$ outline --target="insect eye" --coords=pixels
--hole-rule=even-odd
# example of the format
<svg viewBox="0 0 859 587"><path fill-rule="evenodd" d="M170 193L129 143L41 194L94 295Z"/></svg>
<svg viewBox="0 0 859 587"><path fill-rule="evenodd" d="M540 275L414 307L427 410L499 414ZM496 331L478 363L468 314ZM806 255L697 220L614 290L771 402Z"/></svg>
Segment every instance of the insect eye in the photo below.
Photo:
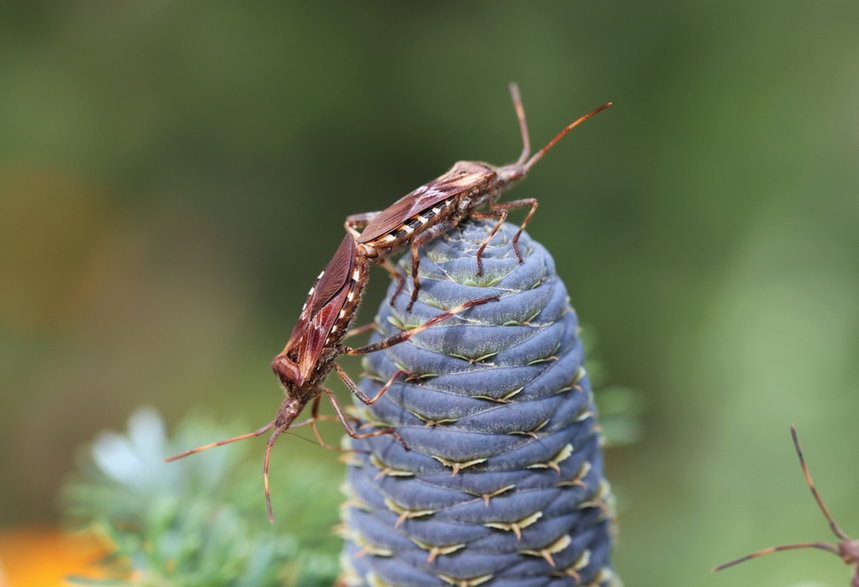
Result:
<svg viewBox="0 0 859 587"><path fill-rule="evenodd" d="M287 352L286 356L289 360L293 362L297 362L297 356L294 351L291 351Z"/></svg>

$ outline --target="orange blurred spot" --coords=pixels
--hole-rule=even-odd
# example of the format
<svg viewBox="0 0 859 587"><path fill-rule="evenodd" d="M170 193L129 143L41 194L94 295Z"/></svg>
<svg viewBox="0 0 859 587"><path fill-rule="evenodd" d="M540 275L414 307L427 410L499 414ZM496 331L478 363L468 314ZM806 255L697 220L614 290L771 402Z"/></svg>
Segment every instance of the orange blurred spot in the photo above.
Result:
<svg viewBox="0 0 859 587"><path fill-rule="evenodd" d="M105 578L105 574L94 563L106 555L104 545L91 535L82 533L66 534L59 530L46 528L21 528L0 533L0 587L53 587L70 585L64 578L69 575L79 575L91 578Z"/></svg>

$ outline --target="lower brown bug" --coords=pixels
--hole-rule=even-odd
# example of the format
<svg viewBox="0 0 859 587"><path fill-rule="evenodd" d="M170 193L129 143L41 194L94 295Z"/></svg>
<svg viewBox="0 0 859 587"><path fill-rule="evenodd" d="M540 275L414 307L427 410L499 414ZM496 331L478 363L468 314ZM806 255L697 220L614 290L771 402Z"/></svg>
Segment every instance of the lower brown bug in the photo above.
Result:
<svg viewBox="0 0 859 587"><path fill-rule="evenodd" d="M748 560L781 551L809 548L814 548L826 551L840 557L847 565L857 565L851 581L852 587L859 587L859 539L852 539L844 532L834 520L816 488L805 461L796 430L795 426L791 426L791 435L802 469L807 484L814 498L827 521L833 533L840 541L837 545L819 542L811 542L777 546L764 549L744 556L720 565L714 568L714 572L739 564Z"/></svg>
<svg viewBox="0 0 859 587"><path fill-rule="evenodd" d="M402 442L397 432L389 427L363 433L358 433L330 390L323 386L324 380L332 369L361 401L369 405L378 400L400 373L395 374L387 384L373 397L368 397L335 361L342 354L358 355L379 351L404 341L414 335L477 305L497 300L496 296L467 301L448 311L440 313L415 328L358 348L347 347L341 341L351 333L349 329L356 315L367 280L367 260L356 252L356 244L352 235L346 234L335 254L311 288L296 325L283 350L272 360L272 368L285 394L276 417L266 425L252 432L192 449L166 459L169 462L215 447L262 435L271 431L266 449L263 468L265 495L269 519L273 522L268 475L271 451L278 437L288 429L310 425L319 443L324 447L341 450L324 442L317 426L317 421L338 420L351 437L358 439L390 434ZM319 415L320 403L323 395L328 397L336 412L336 416ZM307 403L311 403L311 417L300 422L295 421Z"/></svg>

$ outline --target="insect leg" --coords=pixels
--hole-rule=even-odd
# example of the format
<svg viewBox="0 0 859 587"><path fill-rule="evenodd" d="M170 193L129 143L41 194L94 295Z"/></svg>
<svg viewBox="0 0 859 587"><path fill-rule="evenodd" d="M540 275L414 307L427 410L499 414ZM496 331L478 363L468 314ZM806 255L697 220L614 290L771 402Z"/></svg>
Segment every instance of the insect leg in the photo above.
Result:
<svg viewBox="0 0 859 587"><path fill-rule="evenodd" d="M366 354L383 350L407 340L413 336L439 323L463 312L472 307L499 300L498 295L474 300L467 301L451 310L440 314L432 318L420 325L410 330L401 332L371 344L356 348L343 346L341 351L345 354L354 355Z"/></svg>
<svg viewBox="0 0 859 587"><path fill-rule="evenodd" d="M484 212L473 212L470 216L477 218L497 218L498 221L489 234L478 249L476 254L477 260L477 275L482 277L483 271L482 254L497 232L507 219L508 214L506 209L491 209ZM521 256L519 256L520 261L521 263Z"/></svg>
<svg viewBox="0 0 859 587"><path fill-rule="evenodd" d="M524 261L518 247L518 241L522 233L530 220L536 211L538 206L538 200L534 198L527 198L504 203L496 203L491 206L491 210L511 209L525 207L530 207L529 211L514 237L512 241L515 252L520 262Z"/></svg>
<svg viewBox="0 0 859 587"><path fill-rule="evenodd" d="M350 437L356 439L364 439L387 434L393 435L399 443L406 447L406 444L398 432L392 428L384 428L365 433L357 433L353 428L333 392L325 388L319 387L318 390L327 395L333 406L342 426Z"/></svg>
<svg viewBox="0 0 859 587"><path fill-rule="evenodd" d="M378 325L374 322L365 325L348 330L344 336L346 338L359 335L364 333L373 331Z"/></svg>
<svg viewBox="0 0 859 587"><path fill-rule="evenodd" d="M412 266L411 270L413 285L410 301L405 311L410 312L414 304L417 299L420 286L418 274L419 272L419 247L423 244L450 230L456 226L461 219L456 215L452 215L429 228L424 232L415 237L412 242L411 247Z"/></svg>
<svg viewBox="0 0 859 587"><path fill-rule="evenodd" d="M815 548L827 551L840 556L839 550L835 546L825 543L816 542L812 543L805 543L777 546L764 549L744 556L739 558L717 566L713 568L713 572L717 572L729 567L739 564L748 560L777 552L789 550L808 548Z"/></svg>
<svg viewBox="0 0 859 587"><path fill-rule="evenodd" d="M350 215L346 219L344 223L344 228L349 232L355 236L360 236L358 230L365 228L372 219L380 213L380 211L375 211L371 212L368 212Z"/></svg>
<svg viewBox="0 0 859 587"><path fill-rule="evenodd" d="M800 445L797 432L795 426L791 424L791 435L801 466L806 482L815 500L828 522L833 533L841 540L850 540L849 536L839 527L832 517L827 507L824 503L814 483L806 463L803 452Z"/></svg>
<svg viewBox="0 0 859 587"><path fill-rule="evenodd" d="M371 405L378 401L396 380L401 375L408 375L409 373L403 370L396 370L393 374L376 395L371 398L364 393L361 389L342 368L338 364L334 363L334 368L337 374L355 396L356 395L364 404Z"/></svg>
<svg viewBox="0 0 859 587"><path fill-rule="evenodd" d="M322 421L339 422L339 417L332 415L328 415L322 414L315 418L309 418L298 423L293 424L290 426L290 430L302 426L311 425L314 420L318 421ZM349 416L349 419L355 424L360 424L361 420L357 418Z"/></svg>
<svg viewBox="0 0 859 587"><path fill-rule="evenodd" d="M338 446L330 445L324 441L316 423L319 421L339 421L339 417L320 415L319 411L322 395L318 395L314 398L311 410L312 417L301 424L309 423L319 444L324 448L341 452L348 452L348 450ZM347 418L356 422L360 422L357 419L351 418Z"/></svg>
<svg viewBox="0 0 859 587"><path fill-rule="evenodd" d="M377 263L388 272L391 278L397 281L398 285L393 295L390 300L389 304L393 306L397 297L402 291L405 285L406 281L405 277L398 271L393 263L386 257Z"/></svg>
<svg viewBox="0 0 859 587"><path fill-rule="evenodd" d="M807 484L815 500L828 522L833 533L843 541L839 546L818 542L783 545L768 548L758 551L719 565L712 570L715 572L736 565L751 559L782 551L809 548L814 548L833 553L848 562L842 550L845 543L851 542L850 538L838 525L834 520L816 488L806 463L795 426L792 425L790 429L793 443Z"/></svg>

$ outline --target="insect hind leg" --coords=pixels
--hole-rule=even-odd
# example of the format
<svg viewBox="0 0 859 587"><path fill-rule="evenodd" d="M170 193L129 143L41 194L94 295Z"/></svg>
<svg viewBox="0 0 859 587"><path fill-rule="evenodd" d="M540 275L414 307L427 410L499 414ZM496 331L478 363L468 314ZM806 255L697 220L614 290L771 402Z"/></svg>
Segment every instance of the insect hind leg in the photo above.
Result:
<svg viewBox="0 0 859 587"><path fill-rule="evenodd" d="M859 558L850 549L859 542L852 540L838 525L834 520L816 488L805 460L795 426L792 425L790 430L793 443L807 484L821 511L827 520L832 531L842 542L837 545L819 542L813 542L783 545L763 549L719 565L712 570L716 572L734 566L749 560L777 552L800 549L813 548L823 550L839 556L845 563L853 565L859 563ZM855 587L859 587L859 569L857 569L852 583Z"/></svg>
<svg viewBox="0 0 859 587"><path fill-rule="evenodd" d="M467 301L449 311L437 315L418 326L412 329L393 335L371 344L356 348L343 346L343 354L356 355L366 354L386 349L405 341L417 334L441 322L459 314L473 307L487 303L500 300L499 296L491 296Z"/></svg>
<svg viewBox="0 0 859 587"><path fill-rule="evenodd" d="M816 488L805 460L804 455L798 437L795 425L791 425L791 436L807 485L819 507L829 524L832 531L839 539L849 541L850 537L844 532L834 520Z"/></svg>

